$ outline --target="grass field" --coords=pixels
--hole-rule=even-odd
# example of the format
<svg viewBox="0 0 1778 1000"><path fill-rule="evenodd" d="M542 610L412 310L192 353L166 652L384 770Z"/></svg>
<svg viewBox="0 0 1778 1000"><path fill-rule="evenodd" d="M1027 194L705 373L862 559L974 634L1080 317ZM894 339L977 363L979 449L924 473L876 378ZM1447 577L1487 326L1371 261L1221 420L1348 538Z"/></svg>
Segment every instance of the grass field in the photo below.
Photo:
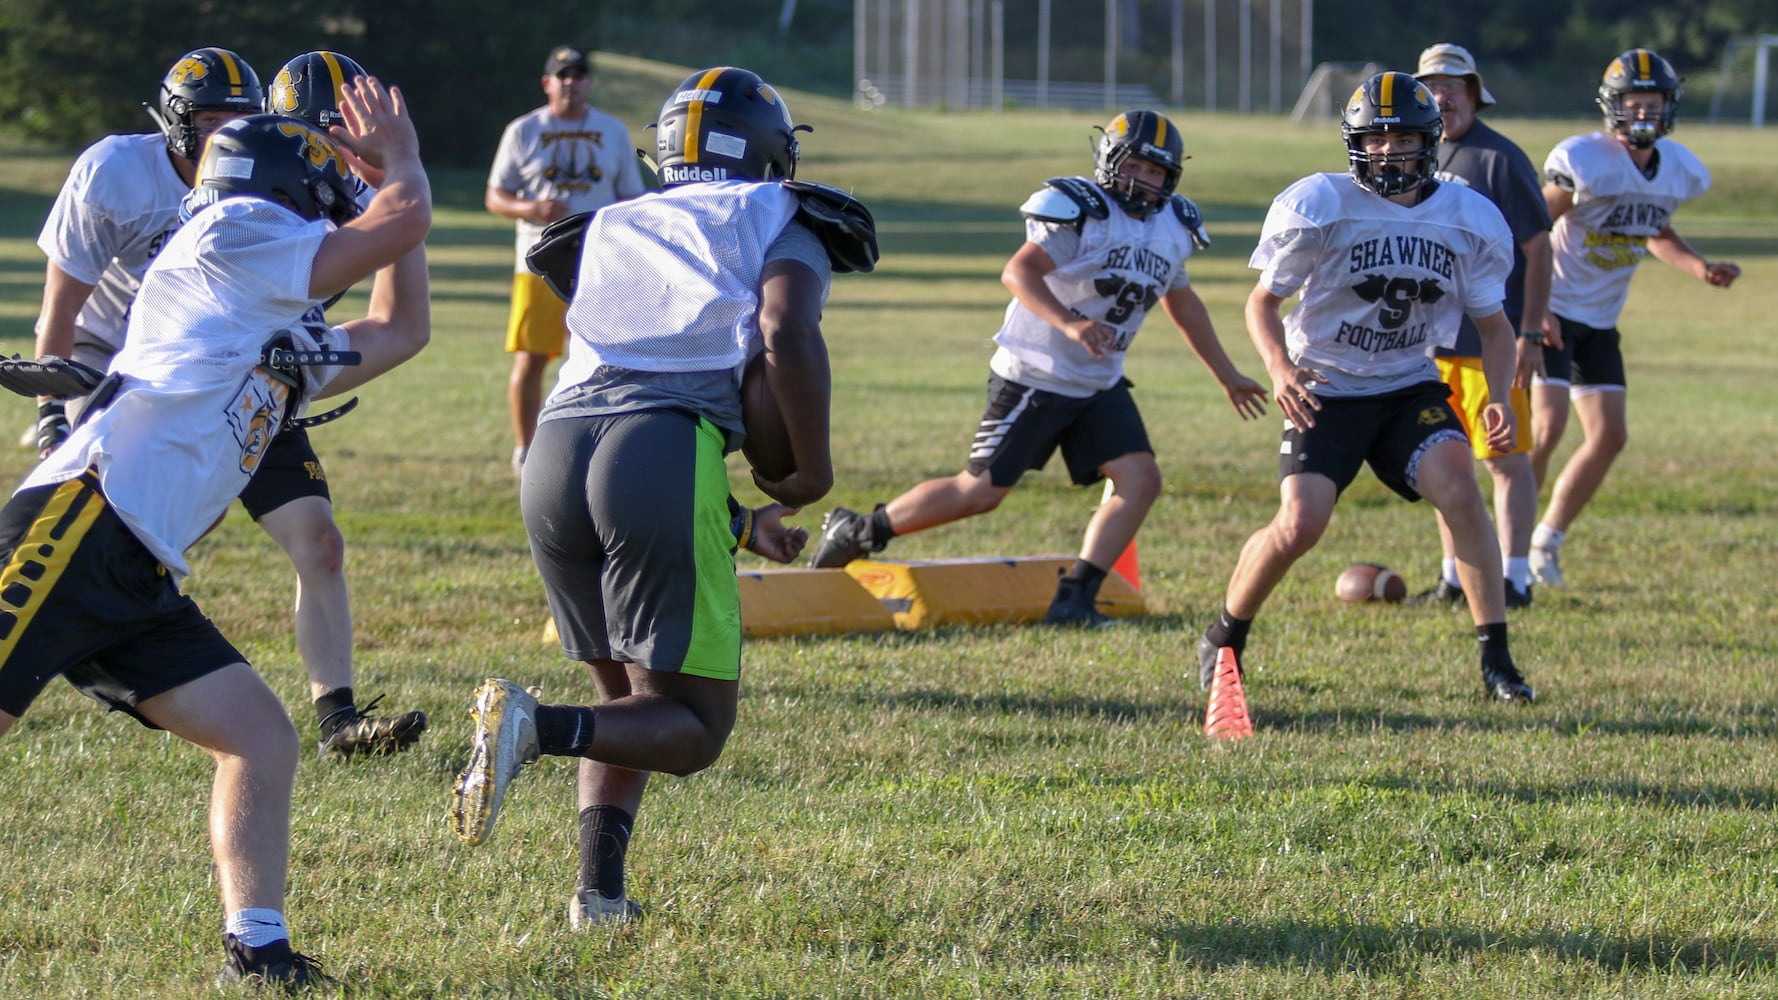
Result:
<svg viewBox="0 0 1778 1000"><path fill-rule="evenodd" d="M1741 262L1742 282L1723 293L1650 262L1622 321L1633 388L1631 447L1563 550L1571 585L1512 617L1514 651L1540 696L1530 709L1483 703L1467 616L1441 610L1339 605L1331 583L1347 563L1378 560L1430 585L1438 557L1431 513L1362 478L1344 497L1328 535L1276 593L1254 628L1247 686L1258 734L1233 745L1206 743L1191 642L1216 605L1240 544L1275 508L1276 420L1242 424L1162 318L1133 346L1129 366L1168 484L1139 541L1150 617L1101 633L999 627L748 644L738 728L719 763L691 779L657 778L631 847L632 892L652 913L634 927L572 936L562 915L575 873L571 765L551 758L519 779L493 840L467 850L448 832L448 786L467 753L469 692L487 674L542 684L550 701L590 698L585 676L538 639L545 611L519 522L504 398L510 226L480 211L480 173L441 172L432 254L436 338L421 358L367 389L359 412L316 433L349 547L361 693L431 714L432 731L401 758L343 764L306 757L298 777L289 914L296 940L364 997L1761 997L1778 995L1778 623L1770 599L1777 552L1778 386L1776 134L1687 122L1679 134L1716 172L1716 189L1675 222L1704 253ZM857 114L843 103L791 95L816 132L805 140L804 176L849 187L878 211L885 257L877 275L837 279L825 321L834 366L836 488L829 502L864 507L960 465L980 410L989 340L1005 302L998 269L1022 237L1014 206L1045 177L1086 170L1090 116ZM203 819L209 760L186 745L113 717L58 683L0 744L0 997L174 997L209 993L221 926ZM1240 324L1247 256L1270 198L1300 174L1344 163L1334 127L1182 114L1190 160L1182 187L1204 206L1216 244L1191 270L1238 365L1264 376ZM290 629L292 574L275 546L238 511L193 551L192 594L285 697L306 739L315 725ZM1072 489L1055 464L1024 482L997 513L897 542L899 557L1072 552L1098 491ZM70 155L0 145L0 350L27 352L43 267L33 239ZM640 126L679 71L612 58L596 94ZM1498 122L1538 160L1559 137L1594 127L1580 94L1572 122ZM31 419L22 399L0 407L0 443ZM0 477L17 480L31 456L7 444ZM737 494L757 498L735 463Z"/></svg>

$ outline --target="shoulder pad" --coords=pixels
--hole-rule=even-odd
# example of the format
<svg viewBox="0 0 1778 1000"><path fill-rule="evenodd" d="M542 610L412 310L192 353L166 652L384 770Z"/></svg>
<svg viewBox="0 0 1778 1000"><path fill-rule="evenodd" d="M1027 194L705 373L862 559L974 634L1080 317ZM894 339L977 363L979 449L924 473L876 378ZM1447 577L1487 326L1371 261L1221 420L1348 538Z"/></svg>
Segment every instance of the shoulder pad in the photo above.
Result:
<svg viewBox="0 0 1778 1000"><path fill-rule="evenodd" d="M810 228L822 242L834 271L840 273L867 273L873 270L880 256L873 218L866 206L845 191L827 185L791 179L781 183L798 198L797 219Z"/></svg>
<svg viewBox="0 0 1778 1000"><path fill-rule="evenodd" d="M1099 220L1109 218L1110 205L1101 188L1096 184L1082 177L1059 177L1047 180L1045 187L1032 194L1019 209L1027 218L1048 222L1081 224L1087 218Z"/></svg>
<svg viewBox="0 0 1778 1000"><path fill-rule="evenodd" d="M1183 196L1175 194L1172 198L1172 208L1177 218L1189 233L1195 248L1199 250L1207 249L1211 243L1204 226L1202 215L1195 203Z"/></svg>
<svg viewBox="0 0 1778 1000"><path fill-rule="evenodd" d="M547 287L565 302L571 299L577 279L586 227L594 213L590 211L564 217L546 226L537 241L525 255L526 268L541 278Z"/></svg>

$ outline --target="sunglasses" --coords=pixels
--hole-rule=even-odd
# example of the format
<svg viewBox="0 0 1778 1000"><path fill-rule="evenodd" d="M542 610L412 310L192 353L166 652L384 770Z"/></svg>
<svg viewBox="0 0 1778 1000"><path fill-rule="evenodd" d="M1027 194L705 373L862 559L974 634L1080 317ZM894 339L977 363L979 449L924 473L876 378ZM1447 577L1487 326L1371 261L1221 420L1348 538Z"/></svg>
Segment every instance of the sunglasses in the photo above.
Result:
<svg viewBox="0 0 1778 1000"><path fill-rule="evenodd" d="M577 80L587 78L589 74L586 71L572 68L562 70L554 74L557 79L564 80Z"/></svg>

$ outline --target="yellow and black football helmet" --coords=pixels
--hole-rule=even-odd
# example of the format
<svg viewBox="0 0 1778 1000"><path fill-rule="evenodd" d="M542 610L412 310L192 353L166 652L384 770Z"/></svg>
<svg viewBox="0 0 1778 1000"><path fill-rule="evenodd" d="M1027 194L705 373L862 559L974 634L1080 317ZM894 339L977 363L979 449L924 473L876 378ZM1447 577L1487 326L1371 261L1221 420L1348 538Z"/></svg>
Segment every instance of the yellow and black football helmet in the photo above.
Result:
<svg viewBox="0 0 1778 1000"><path fill-rule="evenodd" d="M1606 131L1626 136L1633 148L1651 147L1657 139L1671 132L1675 125L1677 106L1683 94L1682 81L1668 61L1650 49L1638 48L1624 51L1610 63L1603 75L1596 102L1603 111ZM1659 120L1634 120L1623 110L1622 97L1633 94L1659 93L1666 97Z"/></svg>
<svg viewBox="0 0 1778 1000"><path fill-rule="evenodd" d="M1408 73L1387 71L1369 78L1352 93L1343 112L1341 131L1347 147L1350 171L1357 184L1384 197L1410 192L1433 179L1438 145L1443 133L1442 113L1429 88ZM1421 150L1376 156L1364 152L1363 137L1380 133L1417 133L1425 136ZM1403 168L1411 165L1416 168L1411 172Z"/></svg>
<svg viewBox="0 0 1778 1000"><path fill-rule="evenodd" d="M206 203L240 195L254 196L282 204L309 221L327 219L341 225L359 214L349 168L334 140L304 120L287 116L259 114L227 122L211 134L198 166L195 190L186 200L194 215Z"/></svg>
<svg viewBox="0 0 1778 1000"><path fill-rule="evenodd" d="M662 107L656 122L656 165L663 188L690 182L733 180L762 181L793 178L800 150L795 133L812 130L810 126L794 124L783 97L756 74L741 68L722 66L695 73L677 86Z"/></svg>
<svg viewBox="0 0 1778 1000"><path fill-rule="evenodd" d="M295 57L282 66L265 94L264 112L302 118L325 132L330 126L343 123L339 111L344 86L367 74L362 66L346 55L326 50L318 50Z"/></svg>
<svg viewBox="0 0 1778 1000"><path fill-rule="evenodd" d="M1176 126L1162 114L1149 110L1131 110L1118 115L1101 129L1103 134L1096 149L1094 178L1123 208L1139 216L1151 215L1172 198L1181 175L1184 157L1182 138ZM1119 174L1120 165L1132 157L1160 166L1166 173L1166 180L1157 188Z"/></svg>
<svg viewBox="0 0 1778 1000"><path fill-rule="evenodd" d="M161 83L157 105L142 105L165 136L169 151L188 160L196 160L205 136L192 124L195 112L214 111L253 114L262 110L263 96L260 81L252 67L236 53L222 48L206 47L187 52L167 71Z"/></svg>

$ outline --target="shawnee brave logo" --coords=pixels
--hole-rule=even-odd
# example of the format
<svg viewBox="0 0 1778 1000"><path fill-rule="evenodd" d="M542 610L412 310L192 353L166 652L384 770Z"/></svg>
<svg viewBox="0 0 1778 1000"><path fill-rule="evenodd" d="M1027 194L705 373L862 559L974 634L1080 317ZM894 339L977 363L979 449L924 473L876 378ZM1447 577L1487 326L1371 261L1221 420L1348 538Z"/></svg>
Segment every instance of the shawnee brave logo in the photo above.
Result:
<svg viewBox="0 0 1778 1000"><path fill-rule="evenodd" d="M256 370L239 389L227 414L227 423L241 451L240 472L250 476L256 471L271 441L281 425L291 388L277 380L264 377Z"/></svg>
<svg viewBox="0 0 1778 1000"><path fill-rule="evenodd" d="M1431 305L1446 295L1437 278L1415 279L1400 277L1390 278L1380 274L1370 274L1352 288L1353 292L1366 302L1380 304L1378 325L1385 330L1399 329L1409 320L1415 301Z"/></svg>

